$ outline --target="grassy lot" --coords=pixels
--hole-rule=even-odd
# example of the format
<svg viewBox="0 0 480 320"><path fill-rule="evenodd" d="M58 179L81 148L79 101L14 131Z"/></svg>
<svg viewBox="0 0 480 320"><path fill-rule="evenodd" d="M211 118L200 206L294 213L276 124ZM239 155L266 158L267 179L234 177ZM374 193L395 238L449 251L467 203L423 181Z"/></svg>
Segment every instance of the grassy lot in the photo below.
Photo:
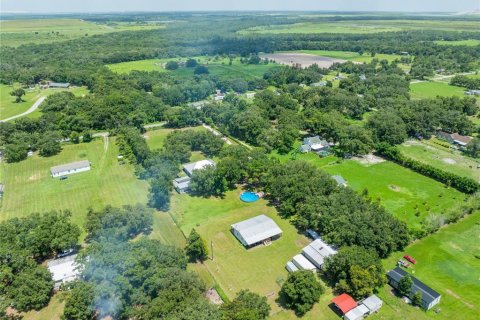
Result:
<svg viewBox="0 0 480 320"><path fill-rule="evenodd" d="M63 313L64 308L65 304L62 293L56 293L51 299L48 305L44 308L38 311L33 310L23 314L24 315L23 320L42 320L46 319L53 320L60 320Z"/></svg>
<svg viewBox="0 0 480 320"><path fill-rule="evenodd" d="M240 30L239 34L263 34L304 33L308 34L313 33L351 33L356 34L386 32L392 32L406 30L442 30L467 31L478 30L478 21L450 21L446 24L445 21L424 20L351 20L331 22L310 22L280 25L261 26Z"/></svg>
<svg viewBox="0 0 480 320"><path fill-rule="evenodd" d="M224 199L212 198L208 199L175 194L172 198L172 203L170 213L186 236L193 227L202 235L209 245L213 242L214 254L214 260L207 260L203 265L221 287L229 298L233 298L239 290L247 288L267 297L275 313L280 310L275 301L282 282L287 278L287 272L284 267L286 262L300 252L301 248L310 241L298 233L288 220L281 219L277 214L275 208L268 206L266 200L260 200L249 204L241 202L239 198L240 190L226 192ZM243 247L230 231L231 224L259 215L265 214L275 220L283 231L283 236L267 247L261 246L248 250ZM201 275L207 272L203 271Z"/></svg>
<svg viewBox="0 0 480 320"><path fill-rule="evenodd" d="M385 312L390 317L377 317L385 319L458 319L459 315L466 320L477 319L480 312L480 251L478 244L480 237L480 213L478 212L456 223L442 229L435 234L421 240L407 247L404 253L396 253L384 262L386 270L393 268L397 260L405 254L409 254L417 259L417 264L410 270L414 275L437 291L442 295L441 301L438 306L441 310L438 314L432 311L426 312L413 312L417 309L405 304L402 300L392 295L388 286L381 290L380 297L385 301L380 316Z"/></svg>
<svg viewBox="0 0 480 320"><path fill-rule="evenodd" d="M111 22L104 24L99 24L78 19L19 19L17 20L4 20L0 21L0 34L2 38L2 45L15 47L23 44L32 43L48 43L60 41L64 41L94 35L122 31L128 31L163 28L165 25L131 23L123 22Z"/></svg>
<svg viewBox="0 0 480 320"><path fill-rule="evenodd" d="M246 64L242 64L238 58L233 60L230 66L228 58L214 57L195 57L199 63L207 65L211 75L233 78L251 79L256 78L262 78L265 72L275 67L279 66L273 63L256 65ZM181 78L189 78L193 77L194 68L181 67L178 69L173 71L165 70L163 66L166 61L184 61L185 59L174 58L176 59L150 59L112 64L106 65L113 71L119 73L128 73L134 70L143 71L152 71L167 72Z"/></svg>
<svg viewBox="0 0 480 320"><path fill-rule="evenodd" d="M148 182L138 180L133 173L133 167L129 165L119 165L117 160L118 150L114 138L110 138L108 145L98 138L90 143L74 145L64 145L61 153L55 156L46 158L35 155L21 162L9 164L2 163L3 179L5 186L5 192L0 213L0 220L25 216L33 212L42 212L52 210L70 209L73 213L72 221L80 226L84 224L87 208L99 209L108 204L115 206L119 206L127 204L146 203L148 191ZM67 180L62 181L50 177L50 167L75 161L87 159L91 162L92 167L90 171L71 175Z"/></svg>
<svg viewBox="0 0 480 320"><path fill-rule="evenodd" d="M374 58L369 54L365 52L362 56L355 52L343 51L316 50L302 50L299 52L310 54L340 59L357 62L362 62L369 63L375 58L379 60L386 60L391 62L402 57L401 55L391 54L376 54Z"/></svg>
<svg viewBox="0 0 480 320"><path fill-rule="evenodd" d="M399 147L403 154L418 161L423 162L440 169L454 173L461 176L470 177L480 180L480 169L476 167L479 166L480 162L471 158L466 157L459 153L439 147L435 147L432 143L425 143L418 141L408 141Z"/></svg>
<svg viewBox="0 0 480 320"><path fill-rule="evenodd" d="M40 89L38 86L34 89L25 89L26 95L21 98L25 101L19 103L15 103L15 97L10 96L10 92L15 88L21 87L18 83L13 86L8 85L0 84L0 120L5 119L18 114L22 113L26 111L34 104L36 100L43 96L48 96L55 93L63 91L69 91L74 93L75 95L80 96L88 94L88 89L85 87L74 87L67 89ZM28 116L35 114L38 116L42 113L38 110Z"/></svg>
<svg viewBox="0 0 480 320"><path fill-rule="evenodd" d="M434 98L437 96L455 96L464 97L465 88L449 85L448 83L440 82L425 81L425 82L410 83L410 94L413 99L417 99Z"/></svg>
<svg viewBox="0 0 480 320"><path fill-rule="evenodd" d="M480 45L480 40L476 39L471 39L467 40L449 41L441 40L439 41L435 41L436 44L441 45L463 46L475 46Z"/></svg>
<svg viewBox="0 0 480 320"><path fill-rule="evenodd" d="M196 127L189 127L180 129L176 129L164 128L160 127L159 129L150 130L145 133L144 136L146 139L148 145L151 150L160 149L163 147L166 138L168 134L174 131L179 130L196 130L202 131L207 130L202 126L198 126Z"/></svg>

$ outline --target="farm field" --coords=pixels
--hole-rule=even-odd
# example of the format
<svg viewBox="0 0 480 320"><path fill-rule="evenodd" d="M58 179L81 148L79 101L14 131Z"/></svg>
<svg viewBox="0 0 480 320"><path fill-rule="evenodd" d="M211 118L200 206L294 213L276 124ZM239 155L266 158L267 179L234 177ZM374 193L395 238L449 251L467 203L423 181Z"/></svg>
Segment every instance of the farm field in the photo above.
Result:
<svg viewBox="0 0 480 320"><path fill-rule="evenodd" d="M356 52L342 51L317 50L316 50L302 50L299 52L315 55L329 57L334 58L363 63L363 62L368 63L372 61L373 59L384 60L391 62L402 57L401 55L391 54L381 54L377 53L374 57L367 53L360 55Z"/></svg>
<svg viewBox="0 0 480 320"><path fill-rule="evenodd" d="M233 60L231 65L229 65L229 59L218 57L219 58L201 56L203 57L194 57L199 63L207 66L211 75L222 76L222 77L247 79L262 78L264 73L279 65L270 63L266 65L262 64L255 65L249 64L242 64L238 58ZM181 59L151 59L127 62L106 65L113 71L119 73L128 73L134 70L141 71L152 71L167 72L181 78L189 78L193 77L194 68L179 67L181 68L172 71L164 69L163 64L168 61L178 61Z"/></svg>
<svg viewBox="0 0 480 320"><path fill-rule="evenodd" d="M470 177L480 180L480 169L476 167L480 165L479 161L462 155L457 152L449 151L442 148L438 148L429 143L424 143L420 141L415 141L408 141L401 145L399 147L403 154L415 160L423 162L440 169L454 173L461 176Z"/></svg>
<svg viewBox="0 0 480 320"><path fill-rule="evenodd" d="M4 20L0 21L0 34L2 38L2 45L15 47L23 44L34 43L39 44L70 40L94 35L122 31L129 31L164 28L164 25L130 23L124 22L110 22L106 24L99 24L78 19L21 19L17 20Z"/></svg>
<svg viewBox="0 0 480 320"><path fill-rule="evenodd" d="M61 153L55 156L44 158L35 154L22 162L9 164L2 163L3 179L5 186L5 191L0 212L0 220L25 216L33 212L42 212L52 210L63 210L67 209L72 211L72 221L83 228L88 207L99 209L108 204L115 206L140 203L146 203L148 191L148 183L137 179L134 174L132 165L119 165L117 158L118 149L115 143L115 138L108 138L108 144L98 138L92 142L73 145L64 145ZM71 175L65 180L53 179L50 175L50 167L85 159L91 162L92 170Z"/></svg>
<svg viewBox="0 0 480 320"><path fill-rule="evenodd" d="M436 44L441 45L463 46L475 46L480 45L480 40L476 39L470 39L468 40L447 41L445 40L435 41Z"/></svg>
<svg viewBox="0 0 480 320"><path fill-rule="evenodd" d="M448 83L442 82L425 81L423 82L416 82L410 84L410 94L413 99L417 99L434 98L437 96L455 96L464 97L465 88L449 85Z"/></svg>
<svg viewBox="0 0 480 320"><path fill-rule="evenodd" d="M428 21L424 20L372 20L352 21L344 20L346 21L328 22L307 22L279 25L260 26L244 29L237 32L241 34L283 34L296 33L303 34L334 33L365 34L383 32L393 32L405 30L453 30L458 31L462 30L467 31L477 30L476 26L478 22L474 21L451 21L447 24L443 21L438 21L432 20Z"/></svg>
<svg viewBox="0 0 480 320"><path fill-rule="evenodd" d="M88 94L88 89L85 87L73 87L69 89L42 89L38 88L38 86L34 89L25 89L26 95L22 97L23 101L19 103L15 103L15 97L10 96L10 93L13 89L13 87L9 85L0 84L0 120L8 118L22 113L26 111L34 104L36 100L43 96L48 96L55 93L63 91L69 91L73 93L78 96ZM36 114L40 114L40 111L38 110L31 114L27 116L30 116ZM19 86L17 83L15 89Z"/></svg>
<svg viewBox="0 0 480 320"><path fill-rule="evenodd" d="M480 248L478 244L480 232L480 213L476 212L454 224L446 226L435 233L407 247L404 253L396 253L384 261L385 270L389 270L395 266L396 261L406 254L413 256L418 262L410 270L414 275L437 291L442 295L441 301L438 307L441 311L437 314L432 310L426 313L415 311L415 317L405 317L409 314L413 314L416 309L391 294L389 286L384 287L379 294L384 301L384 305L379 315L380 316L385 312L392 316L388 318L378 317L378 319L422 319L426 318L435 319L457 319L460 313L463 320L477 319L476 315L480 314L480 258Z"/></svg>

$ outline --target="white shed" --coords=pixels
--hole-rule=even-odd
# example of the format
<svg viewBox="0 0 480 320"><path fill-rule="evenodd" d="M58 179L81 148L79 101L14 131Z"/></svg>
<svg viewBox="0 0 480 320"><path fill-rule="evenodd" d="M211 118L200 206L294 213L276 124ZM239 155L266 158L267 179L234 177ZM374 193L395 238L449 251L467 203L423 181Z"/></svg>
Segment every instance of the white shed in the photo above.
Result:
<svg viewBox="0 0 480 320"><path fill-rule="evenodd" d="M293 257L292 261L299 269L304 270L308 270L313 271L317 269L315 265L310 262L306 257L301 254L299 254Z"/></svg>
<svg viewBox="0 0 480 320"><path fill-rule="evenodd" d="M379 297L375 295L372 295L362 301L362 304L366 306L369 310L369 314L376 312L382 307L383 303L383 302Z"/></svg>
<svg viewBox="0 0 480 320"><path fill-rule="evenodd" d="M366 314L368 314L369 310L367 307L362 304L361 304L349 311L344 315L344 319L347 320L359 320L363 319Z"/></svg>

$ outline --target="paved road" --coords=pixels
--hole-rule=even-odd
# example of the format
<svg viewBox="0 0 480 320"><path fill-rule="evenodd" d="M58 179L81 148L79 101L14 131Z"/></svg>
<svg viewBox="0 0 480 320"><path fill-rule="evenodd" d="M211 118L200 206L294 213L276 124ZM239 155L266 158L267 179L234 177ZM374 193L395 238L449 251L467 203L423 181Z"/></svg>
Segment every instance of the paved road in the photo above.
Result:
<svg viewBox="0 0 480 320"><path fill-rule="evenodd" d="M21 117L25 116L35 111L43 102L46 98L44 95L43 97L39 98L28 110L22 113L8 118L3 120L0 120L0 122L5 122Z"/></svg>

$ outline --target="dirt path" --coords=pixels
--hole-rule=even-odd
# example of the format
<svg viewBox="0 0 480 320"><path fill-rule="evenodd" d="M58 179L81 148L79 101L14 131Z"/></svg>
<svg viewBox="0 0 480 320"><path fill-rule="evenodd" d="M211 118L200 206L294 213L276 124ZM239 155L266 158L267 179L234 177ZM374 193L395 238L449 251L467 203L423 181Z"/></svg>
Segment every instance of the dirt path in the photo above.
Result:
<svg viewBox="0 0 480 320"><path fill-rule="evenodd" d="M22 113L8 118L3 120L0 120L0 122L5 122L21 117L25 116L35 111L43 102L46 98L46 96L42 96L44 97L41 97L26 111Z"/></svg>

